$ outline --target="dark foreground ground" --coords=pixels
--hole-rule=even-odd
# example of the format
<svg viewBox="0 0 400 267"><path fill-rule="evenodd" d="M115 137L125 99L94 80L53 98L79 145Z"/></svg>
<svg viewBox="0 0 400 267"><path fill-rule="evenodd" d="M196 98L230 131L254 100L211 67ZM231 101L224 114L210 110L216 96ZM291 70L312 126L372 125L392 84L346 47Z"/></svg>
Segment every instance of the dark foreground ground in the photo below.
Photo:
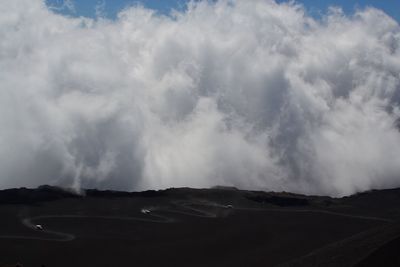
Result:
<svg viewBox="0 0 400 267"><path fill-rule="evenodd" d="M185 188L133 193L87 190L85 196L78 196L53 187L44 186L37 189L16 189L0 191L0 266L16 266L18 261L23 266L69 267L89 266L93 267L114 266L276 266L400 266L400 189L373 191L344 198L312 197L283 193L271 193L235 190L226 188L197 190ZM42 224L43 231L34 229L36 224Z"/></svg>

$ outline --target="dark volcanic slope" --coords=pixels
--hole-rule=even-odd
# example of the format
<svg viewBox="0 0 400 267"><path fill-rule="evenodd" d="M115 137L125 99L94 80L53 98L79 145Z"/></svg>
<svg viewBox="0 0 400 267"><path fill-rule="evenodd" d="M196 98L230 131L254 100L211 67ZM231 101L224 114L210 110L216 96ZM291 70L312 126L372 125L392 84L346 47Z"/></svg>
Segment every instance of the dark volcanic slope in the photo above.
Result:
<svg viewBox="0 0 400 267"><path fill-rule="evenodd" d="M108 191L86 190L84 197L54 187L44 186L37 189L15 189L0 191L0 266L14 266L18 261L27 266L156 266L354 266L373 266L384 259L386 267L398 260L394 252L399 244L400 228L396 222L400 219L400 189L374 191L340 199L307 196L285 193L273 193L246 191L227 188L205 189L194 189L184 188L134 193ZM42 224L44 231L36 230L34 224Z"/></svg>
<svg viewBox="0 0 400 267"><path fill-rule="evenodd" d="M400 244L400 238L398 237L388 242L369 255L355 266L360 267L366 267L379 266L392 267L396 267L400 266L400 256L399 252Z"/></svg>

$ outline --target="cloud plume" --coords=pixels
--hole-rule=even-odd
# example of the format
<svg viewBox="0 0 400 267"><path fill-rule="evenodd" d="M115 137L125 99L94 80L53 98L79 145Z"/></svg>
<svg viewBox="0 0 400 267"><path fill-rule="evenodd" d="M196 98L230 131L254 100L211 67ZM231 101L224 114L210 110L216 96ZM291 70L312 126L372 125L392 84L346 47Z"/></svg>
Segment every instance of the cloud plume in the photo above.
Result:
<svg viewBox="0 0 400 267"><path fill-rule="evenodd" d="M269 0L200 2L189 3L186 10L165 16L139 6L129 7L119 13L115 20L70 17L56 14L40 0L2 0L0 11L0 187L35 186L42 184L133 190L179 186L206 187L221 184L246 188L291 191L312 194L344 195L368 189L400 186L400 134L398 129L400 112L400 28L398 23L380 10L369 8L345 16L339 8L332 8L320 21L310 17L301 5L293 3L277 3Z"/></svg>

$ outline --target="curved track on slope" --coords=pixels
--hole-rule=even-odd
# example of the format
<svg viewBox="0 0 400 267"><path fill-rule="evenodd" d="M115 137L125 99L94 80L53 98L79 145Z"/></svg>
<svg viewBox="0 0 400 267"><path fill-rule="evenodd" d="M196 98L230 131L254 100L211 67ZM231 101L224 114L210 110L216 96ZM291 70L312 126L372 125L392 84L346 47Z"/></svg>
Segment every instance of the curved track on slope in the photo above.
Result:
<svg viewBox="0 0 400 267"><path fill-rule="evenodd" d="M365 220L372 220L385 222L388 223L393 221L391 219L358 215L354 215L330 211L307 209L259 208L233 207L229 205L224 205L214 202L192 201L176 201L171 203L176 207L174 208L160 208L155 207L147 209L149 212L143 212L145 216L151 217L153 218L137 217L109 216L72 215L44 215L32 217L28 217L21 220L23 225L39 233L43 233L53 235L53 238L27 235L0 235L0 239L23 239L49 241L66 242L74 240L77 237L73 234L47 229L41 230L37 230L34 221L44 219L61 219L65 218L82 219L87 218L91 219L131 221L155 223L172 223L178 221L178 218L170 215L168 216L157 213L159 211L166 213L173 213L204 218L217 218L219 214L208 210L192 207L195 206L202 206L216 208L220 210L239 210L263 212L278 212L301 213L319 213Z"/></svg>
<svg viewBox="0 0 400 267"><path fill-rule="evenodd" d="M150 219L139 217L133 217L111 216L103 216L69 215L45 215L26 218L22 219L22 224L30 229L34 230L38 233L42 233L49 234L55 236L54 238L42 237L37 236L19 235L0 235L0 239L26 239L31 240L54 241L62 242L71 241L77 237L73 234L48 229L38 230L33 222L36 220L45 219L56 219L71 218L82 219L87 218L92 219L113 220L136 221L154 223L170 223L174 221L173 219L162 215L156 214L149 214L149 216L154 217L154 219Z"/></svg>

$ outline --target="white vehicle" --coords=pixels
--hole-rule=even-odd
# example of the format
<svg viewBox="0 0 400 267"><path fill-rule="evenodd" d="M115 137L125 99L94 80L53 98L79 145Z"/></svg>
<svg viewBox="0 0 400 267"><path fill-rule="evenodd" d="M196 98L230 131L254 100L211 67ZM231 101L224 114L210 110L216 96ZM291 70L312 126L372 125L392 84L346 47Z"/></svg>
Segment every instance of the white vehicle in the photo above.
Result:
<svg viewBox="0 0 400 267"><path fill-rule="evenodd" d="M42 225L38 224L36 225L35 226L36 230L40 230L43 231L43 229Z"/></svg>
<svg viewBox="0 0 400 267"><path fill-rule="evenodd" d="M140 211L144 214L149 214L151 211L147 209L143 209Z"/></svg>
<svg viewBox="0 0 400 267"><path fill-rule="evenodd" d="M232 209L233 207L233 205L226 205L225 208Z"/></svg>

